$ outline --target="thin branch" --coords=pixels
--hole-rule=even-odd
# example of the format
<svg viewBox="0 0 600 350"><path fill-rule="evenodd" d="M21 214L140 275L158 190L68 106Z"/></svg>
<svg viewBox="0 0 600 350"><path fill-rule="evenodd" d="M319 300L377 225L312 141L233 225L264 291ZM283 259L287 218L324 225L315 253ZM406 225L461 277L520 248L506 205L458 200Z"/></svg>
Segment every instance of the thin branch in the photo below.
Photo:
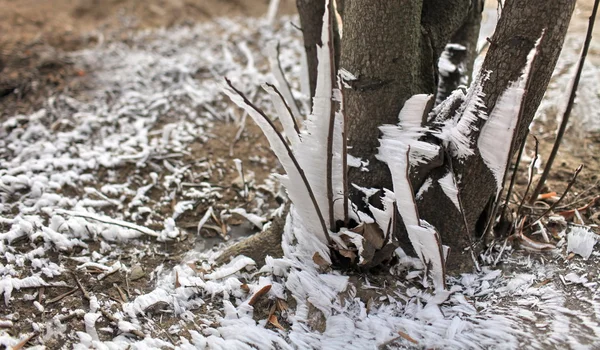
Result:
<svg viewBox="0 0 600 350"><path fill-rule="evenodd" d="M256 111L268 124L277 135L281 143L285 148L290 158L298 172L307 191L314 207L328 243L330 243L331 239L324 219L315 197L313 191L303 170L294 155L292 150L281 133L277 129L268 116L259 108L246 98L246 96L239 90L235 88L229 79L225 78L227 85L237 94L242 98L245 104Z"/></svg>
<svg viewBox="0 0 600 350"><path fill-rule="evenodd" d="M111 217L101 216L93 213L77 211L72 211L60 209L56 209L55 212L76 217L80 217L97 221L107 224L118 226L134 230L154 237L159 237L159 234L157 232L145 227L124 221L110 218Z"/></svg>
<svg viewBox="0 0 600 350"><path fill-rule="evenodd" d="M348 155L347 150L347 122L348 124L347 116L344 109L344 100L343 85L341 76L338 73L338 88L340 92L340 112L342 116L342 175L342 179L343 183L342 187L343 191L343 205L344 221L344 225L347 226L349 218L348 205L349 197L348 174L348 170L347 159Z"/></svg>
<svg viewBox="0 0 600 350"><path fill-rule="evenodd" d="M538 138L534 136L535 143L534 152L534 157L529 167L528 172L528 181L527 186L520 203L516 213L516 217L519 218L522 209L526 199L532 183L533 179L533 169L537 160L539 153L538 154L539 148L539 143Z"/></svg>
<svg viewBox="0 0 600 350"><path fill-rule="evenodd" d="M576 74L572 84L567 105L563 115L561 123L552 149L541 177L529 200L529 204L533 204L543 187L551 169L564 135L574 103L575 98L581 75L592 37L594 24L600 0L595 0L591 16L589 18L589 22L585 40L578 64Z"/></svg>
<svg viewBox="0 0 600 350"><path fill-rule="evenodd" d="M271 66L272 72L285 95L289 96L290 102L289 100L291 110L293 111L292 116L293 114L294 119L300 118L300 111L298 107L297 101L293 97L293 96L289 82L286 78L283 70L281 66L280 55L280 45L278 41L274 49L275 50L273 59L275 60Z"/></svg>
<svg viewBox="0 0 600 350"><path fill-rule="evenodd" d="M295 131L299 134L300 134L300 129L297 121L294 117L293 113L289 105L281 93L276 86L267 82L267 83L264 84L266 85L274 90L274 91L280 98L287 110L293 122Z"/></svg>
<svg viewBox="0 0 600 350"><path fill-rule="evenodd" d="M529 129L527 129L526 132L523 143L522 143L518 153L516 157L515 164L515 168L512 174L505 199L504 204L499 215L501 219L504 215L505 211L509 204L510 198L515 184L519 166L525 146L527 137L529 134Z"/></svg>
<svg viewBox="0 0 600 350"><path fill-rule="evenodd" d="M327 143L327 167L326 172L327 182L326 186L329 209L329 217L330 229L335 230L335 223L333 199L333 144L335 124L335 111L333 99L330 99L330 110ZM331 94L333 87L333 83L336 77L335 66L335 59L333 42L332 15L333 6L330 0L326 2L327 23L322 30L327 30L329 39L323 45L327 44L327 49L329 54L330 72L329 80L331 84L327 88Z"/></svg>
<svg viewBox="0 0 600 350"><path fill-rule="evenodd" d="M583 164L581 164L575 171L575 172L572 178L567 187L559 199L555 202L545 211L539 217L534 220L532 224L528 225L528 227L531 227L534 223L538 221L554 209L564 198L574 184L576 180L577 177L583 168Z"/></svg>

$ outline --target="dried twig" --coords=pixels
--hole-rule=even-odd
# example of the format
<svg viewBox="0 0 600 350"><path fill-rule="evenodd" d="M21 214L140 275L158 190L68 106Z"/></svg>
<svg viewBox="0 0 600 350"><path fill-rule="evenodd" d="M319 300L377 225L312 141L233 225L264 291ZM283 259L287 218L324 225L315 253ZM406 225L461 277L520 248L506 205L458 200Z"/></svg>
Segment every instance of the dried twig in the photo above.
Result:
<svg viewBox="0 0 600 350"><path fill-rule="evenodd" d="M575 76L572 84L570 90L568 102L565 110L563 114L562 120L552 149L541 177L529 200L529 204L533 204L543 187L551 169L564 135L569 119L576 95L577 90L585 61L592 38L594 24L600 0L595 0L592 12L589 18L589 22L585 40L578 64Z"/></svg>
<svg viewBox="0 0 600 350"><path fill-rule="evenodd" d="M104 223L122 227L134 230L151 236L158 237L159 235L158 233L148 228L131 223L120 220L113 219L109 217L97 215L97 214L79 211L72 211L60 209L56 209L55 212L76 217L80 217L97 221Z"/></svg>
<svg viewBox="0 0 600 350"><path fill-rule="evenodd" d="M529 129L527 129L525 137L523 142L516 157L515 164L515 168L512 174L510 182L507 191L504 204L501 210L499 217L502 218L504 215L506 208L508 207L510 198L515 184L519 166L526 143L526 140L529 133Z"/></svg>
<svg viewBox="0 0 600 350"><path fill-rule="evenodd" d="M74 288L56 297L46 301L45 304L48 305L57 302L74 293L79 290L78 288Z"/></svg>
<svg viewBox="0 0 600 350"><path fill-rule="evenodd" d="M327 143L327 166L326 173L327 183L326 185L329 208L329 221L331 230L335 230L334 206L333 199L333 144L335 124L335 103L332 98L330 101L330 110ZM327 13L328 14L327 23L323 30L327 29L328 33L328 39L327 43L323 43L323 45L327 44L327 49L329 54L330 72L329 80L332 85L327 87L331 93L336 76L335 57L333 39L333 18L332 14L333 8L331 1L327 3L328 8Z"/></svg>
<svg viewBox="0 0 600 350"><path fill-rule="evenodd" d="M534 136L535 143L534 152L534 157L529 167L528 172L528 181L526 189L523 195L523 196L516 213L518 219L519 217L528 193L530 189L533 179L533 169L538 157L538 153L539 143L538 139Z"/></svg>
<svg viewBox="0 0 600 350"><path fill-rule="evenodd" d="M73 277L79 289L82 293L83 297L88 301L90 301L90 296L86 289L84 287L74 273L73 272Z"/></svg>
<svg viewBox="0 0 600 350"><path fill-rule="evenodd" d="M530 227L554 209L564 198L571 188L575 182L578 175L581 171L583 168L583 164L581 164L575 171L575 172L567 187L559 199L554 203L535 220L534 220L532 224L528 225L528 227Z"/></svg>

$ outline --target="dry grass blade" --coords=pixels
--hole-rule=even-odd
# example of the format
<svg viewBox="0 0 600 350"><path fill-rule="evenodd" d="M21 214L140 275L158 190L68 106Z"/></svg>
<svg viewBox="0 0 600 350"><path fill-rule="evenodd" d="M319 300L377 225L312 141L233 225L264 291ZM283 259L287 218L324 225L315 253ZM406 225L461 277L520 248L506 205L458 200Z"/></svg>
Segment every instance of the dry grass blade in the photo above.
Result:
<svg viewBox="0 0 600 350"><path fill-rule="evenodd" d="M529 129L526 129L526 134L520 148L515 160L515 170L513 171L509 185L507 189L507 193L505 199L504 204L502 207L499 217L502 218L504 215L505 211L509 204L510 198L512 194L512 191L516 182L516 178L518 173L518 168L521 161L523 152L525 148L527 136L529 135Z"/></svg>
<svg viewBox="0 0 600 350"><path fill-rule="evenodd" d="M533 179L533 171L535 163L538 157L539 143L538 139L534 136L535 144L535 146L534 151L535 149L534 157L529 167L528 176L528 182L524 193L521 201L518 208L517 209L517 220L520 216L520 214L529 191L530 190Z"/></svg>
<svg viewBox="0 0 600 350"><path fill-rule="evenodd" d="M574 217L576 212L576 211L581 212L582 212L588 209L593 206L598 202L600 202L600 196L595 196L589 203L584 206L574 209L559 212L556 214L562 216L566 219L570 219Z"/></svg>
<svg viewBox="0 0 600 350"><path fill-rule="evenodd" d="M270 291L271 287L271 285L267 285L263 287L252 296L248 303L250 306L254 306L259 299Z"/></svg>
<svg viewBox="0 0 600 350"><path fill-rule="evenodd" d="M585 60L587 55L593 34L593 28L600 0L595 0L592 12L589 18L589 22L585 40L578 64L576 73L572 83L566 108L563 114L562 120L552 149L541 177L529 201L529 204L533 204L536 200L537 196L542 190L553 164L568 124L569 119L574 103Z"/></svg>

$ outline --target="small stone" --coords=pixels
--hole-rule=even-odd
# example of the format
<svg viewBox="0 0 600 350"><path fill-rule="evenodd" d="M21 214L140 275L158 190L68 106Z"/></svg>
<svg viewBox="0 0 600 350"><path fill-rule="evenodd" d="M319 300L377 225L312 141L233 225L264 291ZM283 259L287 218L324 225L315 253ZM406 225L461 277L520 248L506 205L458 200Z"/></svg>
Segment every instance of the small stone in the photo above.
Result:
<svg viewBox="0 0 600 350"><path fill-rule="evenodd" d="M145 277L145 273L141 266L140 265L136 265L132 267L130 274L130 279L131 281L135 281Z"/></svg>

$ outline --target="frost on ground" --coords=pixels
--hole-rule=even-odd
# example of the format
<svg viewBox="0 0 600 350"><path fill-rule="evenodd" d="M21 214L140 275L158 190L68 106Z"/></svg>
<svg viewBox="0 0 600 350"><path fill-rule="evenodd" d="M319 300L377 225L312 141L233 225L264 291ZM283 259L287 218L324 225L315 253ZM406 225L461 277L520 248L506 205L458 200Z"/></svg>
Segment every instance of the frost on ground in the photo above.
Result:
<svg viewBox="0 0 600 350"><path fill-rule="evenodd" d="M295 256L294 235L306 225L293 214L287 218L283 246L287 258L269 259L259 271L252 260L242 256L217 269L210 264L218 252L193 250L197 235L223 235L229 224L249 220L258 227L271 214L278 188L266 175L275 165L264 143L245 131L239 142L254 149L239 157L242 165L230 154L230 146L245 118L225 100L219 84L226 75L258 105L271 112L267 97L258 87L269 80L267 59L257 54L275 35L256 20L221 20L197 27L142 33L131 44L111 43L72 54L74 59L93 73L87 91L67 92L50 98L44 109L27 116L15 116L4 121L0 130L0 275L0 290L6 307L0 317L0 344L10 347L29 339L32 346L88 348L276 349L299 348L339 349L400 348L591 348L598 347L600 312L597 250L587 251L596 234L565 230L562 245L550 254L514 252L509 245L499 244L484 255L488 265L482 272L447 278L447 291L434 292L423 286L424 275L422 263L398 250L400 262L389 274L352 275L320 271L319 266ZM277 32L285 72L298 82L301 44L288 18ZM509 253L502 265L492 268L499 253ZM213 144L226 143L219 151Z"/></svg>

